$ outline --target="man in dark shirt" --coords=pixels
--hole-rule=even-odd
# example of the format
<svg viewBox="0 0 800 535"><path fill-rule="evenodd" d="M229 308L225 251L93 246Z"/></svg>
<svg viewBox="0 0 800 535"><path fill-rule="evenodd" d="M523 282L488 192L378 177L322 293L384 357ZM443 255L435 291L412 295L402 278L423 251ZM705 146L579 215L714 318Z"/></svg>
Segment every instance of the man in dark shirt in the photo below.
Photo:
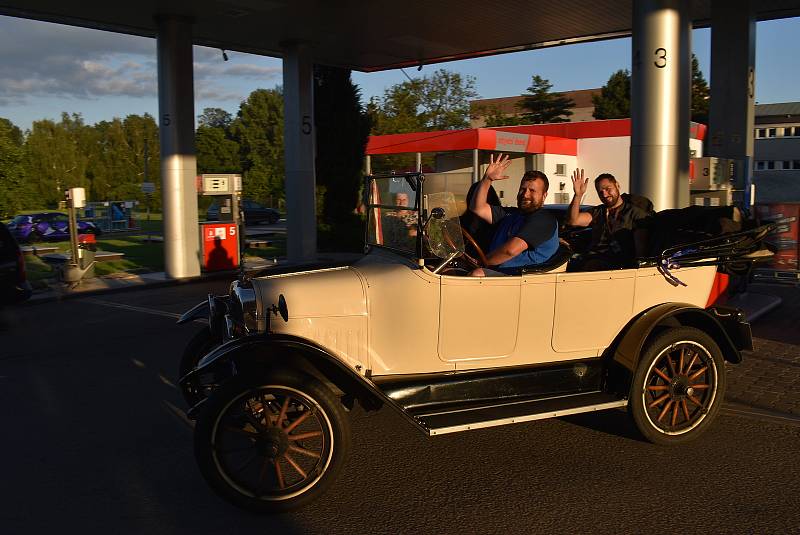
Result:
<svg viewBox="0 0 800 535"><path fill-rule="evenodd" d="M550 259L559 247L557 221L551 213L541 209L548 191L549 183L545 174L538 171L528 171L522 177L517 198L517 209L491 205L486 200L492 181L510 178L504 174L510 162L508 156L500 155L496 160L491 156L489 165L470 203L470 210L482 219L494 226L494 232L487 257L488 265L494 269L477 268L470 275L475 276L518 275L524 267L541 264Z"/></svg>
<svg viewBox="0 0 800 535"><path fill-rule="evenodd" d="M593 271L633 267L639 250L643 249L642 241L645 231L639 227L647 218L654 214L652 203L643 197L637 198L642 202L633 202L632 197L626 194L620 194L618 183L613 175L604 172L595 179L595 187L602 203L587 212L580 212L580 202L586 191L588 180L582 169L574 171L572 179L575 193L569 207L566 222L569 226L592 226L592 238L588 253L573 266L576 270Z"/></svg>

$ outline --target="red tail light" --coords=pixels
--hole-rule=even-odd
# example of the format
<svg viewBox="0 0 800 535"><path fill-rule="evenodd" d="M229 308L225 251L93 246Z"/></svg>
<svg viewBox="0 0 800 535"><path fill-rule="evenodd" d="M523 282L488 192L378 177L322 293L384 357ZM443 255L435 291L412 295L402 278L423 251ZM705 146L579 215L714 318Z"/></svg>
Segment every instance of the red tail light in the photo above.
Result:
<svg viewBox="0 0 800 535"><path fill-rule="evenodd" d="M26 276L24 256L22 251L19 248L17 251L17 276L18 280L17 282L21 283L26 281Z"/></svg>

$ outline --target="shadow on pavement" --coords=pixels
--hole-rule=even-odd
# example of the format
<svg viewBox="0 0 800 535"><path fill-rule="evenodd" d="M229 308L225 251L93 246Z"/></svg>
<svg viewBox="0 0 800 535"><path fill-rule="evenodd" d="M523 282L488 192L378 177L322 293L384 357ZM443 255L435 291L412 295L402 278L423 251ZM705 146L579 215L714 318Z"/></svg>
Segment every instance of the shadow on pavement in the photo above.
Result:
<svg viewBox="0 0 800 535"><path fill-rule="evenodd" d="M646 443L649 443L639 432L625 409L618 410L609 410L565 416L558 418L561 420L568 423L610 435Z"/></svg>

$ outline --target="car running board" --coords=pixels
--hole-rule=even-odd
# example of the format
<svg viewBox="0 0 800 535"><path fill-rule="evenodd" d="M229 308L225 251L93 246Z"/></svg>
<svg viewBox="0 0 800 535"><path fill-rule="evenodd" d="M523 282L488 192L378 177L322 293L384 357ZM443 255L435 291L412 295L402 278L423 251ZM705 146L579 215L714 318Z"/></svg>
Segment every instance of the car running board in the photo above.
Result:
<svg viewBox="0 0 800 535"><path fill-rule="evenodd" d="M433 412L415 414L414 417L430 436L446 434L457 432L563 416L568 415L609 409L627 406L627 400L605 392L590 392L535 400L498 402L475 407L456 409L444 409Z"/></svg>

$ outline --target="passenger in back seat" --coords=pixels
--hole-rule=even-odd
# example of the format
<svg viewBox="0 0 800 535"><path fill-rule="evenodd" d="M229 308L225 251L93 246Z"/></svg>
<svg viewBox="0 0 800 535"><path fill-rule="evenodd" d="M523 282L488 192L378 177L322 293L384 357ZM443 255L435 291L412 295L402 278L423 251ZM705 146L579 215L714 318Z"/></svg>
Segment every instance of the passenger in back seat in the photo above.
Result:
<svg viewBox="0 0 800 535"><path fill-rule="evenodd" d="M566 224L574 226L592 226L592 237L588 252L570 263L570 271L595 271L635 267L637 258L646 250L646 232L644 222L655 213L652 202L644 197L635 197L628 194L621 194L615 177L608 173L600 174L594 181L595 187L602 203L587 212L580 212L581 201L586 191L589 178L584 176L584 170L575 169L572 178L574 194L567 213Z"/></svg>

